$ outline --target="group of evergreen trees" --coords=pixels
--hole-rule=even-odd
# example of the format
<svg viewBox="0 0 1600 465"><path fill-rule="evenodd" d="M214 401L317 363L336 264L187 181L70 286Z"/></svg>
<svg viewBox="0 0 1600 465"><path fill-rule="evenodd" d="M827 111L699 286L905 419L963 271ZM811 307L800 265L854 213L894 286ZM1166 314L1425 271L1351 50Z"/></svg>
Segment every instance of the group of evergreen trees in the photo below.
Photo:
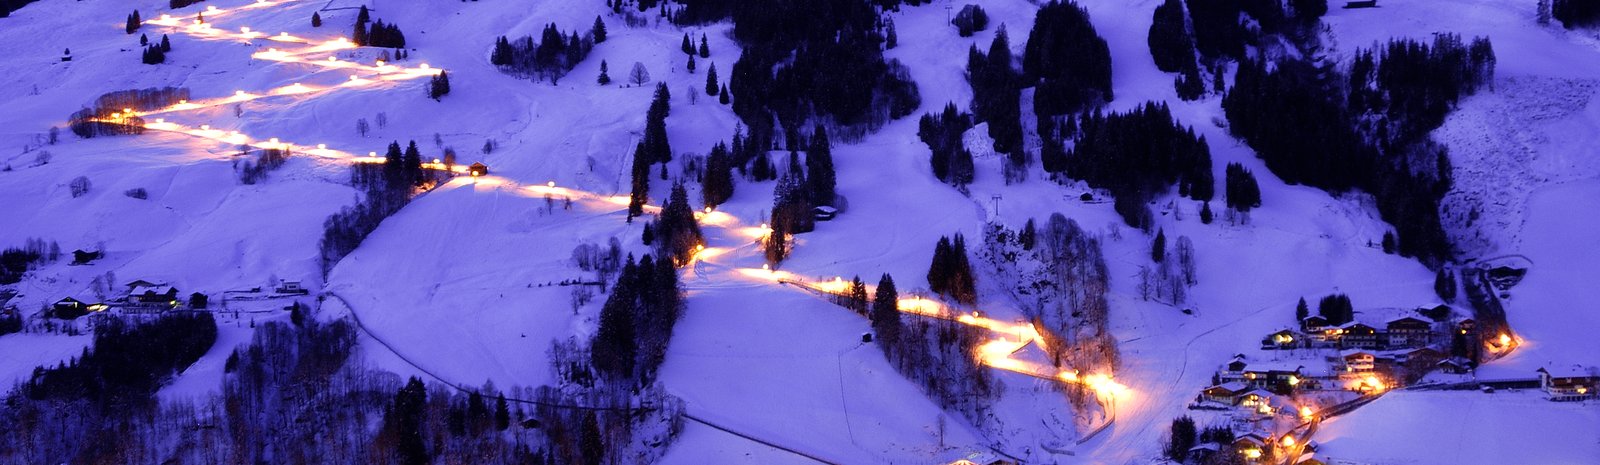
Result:
<svg viewBox="0 0 1600 465"><path fill-rule="evenodd" d="M797 132L813 119L830 122L835 128L851 130L836 135L857 136L894 118L906 116L920 104L920 96L903 65L883 58L883 25L875 5L870 0L775 0L760 2L707 1L690 3L677 17L679 24L696 24L732 18L735 38L743 44L743 52L728 75L728 87L733 97L734 110L752 133L763 139L770 139L776 122L783 132Z"/></svg>
<svg viewBox="0 0 1600 465"><path fill-rule="evenodd" d="M1273 172L1290 183L1305 184L1336 192L1359 189L1375 195L1382 218L1396 226L1397 251L1434 263L1452 254L1439 219L1438 202L1450 188L1450 165L1446 149L1428 140L1427 133L1438 127L1455 102L1492 80L1495 57L1488 39L1478 38L1467 44L1454 34L1437 34L1431 45L1405 39L1393 40L1378 51L1359 50L1347 74L1287 58L1275 63L1270 72L1266 63L1252 60L1241 64L1232 91L1222 100L1232 133L1250 144Z"/></svg>
<svg viewBox="0 0 1600 465"><path fill-rule="evenodd" d="M962 135L973 126L972 115L958 111L954 103L949 103L941 114L930 113L923 115L919 121L918 136L931 150L930 162L934 175L943 182L961 186L973 182L975 173L973 155L963 144Z"/></svg>
<svg viewBox="0 0 1600 465"><path fill-rule="evenodd" d="M498 38L491 52L490 62L504 71L526 77L549 80L554 84L580 62L587 57L595 44L602 40L604 28L598 29L581 36L575 31L569 34L562 34L554 23L550 23L543 30L537 44L530 35L511 40L503 36Z"/></svg>
<svg viewBox="0 0 1600 465"><path fill-rule="evenodd" d="M381 20L371 21L370 13L366 6L362 5L354 25L351 39L356 45L389 48L404 48L406 44L405 36L396 24L386 24Z"/></svg>
<svg viewBox="0 0 1600 465"><path fill-rule="evenodd" d="M790 235L808 232L814 230L815 216L812 209L816 204L812 196L807 174L801 164L798 152L790 151L788 168L782 175L774 189L774 201L770 216L771 229L764 243L764 252L769 265L775 267L789 255L792 250Z"/></svg>
<svg viewBox="0 0 1600 465"><path fill-rule="evenodd" d="M35 263L47 263L57 260L61 253L58 245L52 241L47 245L45 240L34 238L26 241L23 247L8 247L0 252L0 285L17 283L25 273L33 268Z"/></svg>
<svg viewBox="0 0 1600 465"><path fill-rule="evenodd" d="M694 208L689 205L685 188L681 183L674 185L657 219L650 225L655 234L656 256L671 258L671 263L677 266L687 265L692 259L697 250L705 242L694 216Z"/></svg>
<svg viewBox="0 0 1600 465"><path fill-rule="evenodd" d="M1179 77L1174 80L1179 97L1185 100L1196 100L1206 91L1205 82L1200 76L1196 58L1195 39L1192 32L1188 29L1188 20L1182 2L1178 0L1167 0L1155 10L1147 41L1153 58L1158 68L1163 71L1179 73Z"/></svg>
<svg viewBox="0 0 1600 465"><path fill-rule="evenodd" d="M1082 109L1096 106L1113 99L1111 58L1106 41L1097 34L1086 10L1071 0L1052 0L1038 10L1023 55L1023 78L1026 83L1035 86L1034 110L1043 127L1048 125L1047 120L1055 116L1074 113Z"/></svg>
<svg viewBox="0 0 1600 465"><path fill-rule="evenodd" d="M1354 314L1353 305L1350 298L1343 294L1333 294L1324 297L1319 301L1317 310L1319 315L1326 319L1328 324L1334 326L1345 324L1354 320Z"/></svg>
<svg viewBox="0 0 1600 465"><path fill-rule="evenodd" d="M1251 209L1261 205L1261 194L1259 186L1253 174L1239 163L1229 163L1225 170L1225 188L1226 204L1229 208L1241 212L1247 212Z"/></svg>
<svg viewBox="0 0 1600 465"><path fill-rule="evenodd" d="M138 10L135 10L126 17L125 32L130 35L137 31L142 25L142 19Z"/></svg>
<svg viewBox="0 0 1600 465"><path fill-rule="evenodd" d="M140 57L143 64L160 64L165 62L166 54L172 50L171 43L167 35L163 34L160 41L152 44L142 43L144 47ZM142 35L141 42L148 42Z"/></svg>
<svg viewBox="0 0 1600 465"><path fill-rule="evenodd" d="M169 0L169 9L177 9L202 2L203 0Z"/></svg>
<svg viewBox="0 0 1600 465"><path fill-rule="evenodd" d="M593 366L604 377L619 386L647 386L653 382L659 365L663 362L673 327L681 314L683 298L678 284L676 268L670 259L655 260L648 254L636 263L630 254L627 259L609 297L601 309L599 326L591 342L590 353Z"/></svg>
<svg viewBox="0 0 1600 465"><path fill-rule="evenodd" d="M657 163L662 163L663 180L665 177L665 163L670 162L673 157L665 121L670 114L670 101L671 95L665 83L658 83L650 105L647 111L644 135L637 144L632 161L632 186L628 211L628 220L643 215L643 207L648 201L650 167Z"/></svg>
<svg viewBox="0 0 1600 465"><path fill-rule="evenodd" d="M1023 130L1021 124L1020 97L1023 83L1019 74L1012 66L1013 61L1006 29L1003 24L997 31L987 53L980 52L975 44L968 50L967 77L973 91L972 111L976 123L988 122L988 133L992 139L994 152L1006 154L1013 168L1025 165L1026 155L1023 150Z"/></svg>
<svg viewBox="0 0 1600 465"><path fill-rule="evenodd" d="M1562 22L1563 26L1569 29L1583 27L1591 27L1600 26L1600 3L1592 0L1543 0L1551 2L1550 10L1553 17Z"/></svg>
<svg viewBox="0 0 1600 465"><path fill-rule="evenodd" d="M959 37L971 37L975 32L987 29L989 18L985 10L980 6L973 4L968 4L961 8L961 9L952 20L952 24L957 28Z"/></svg>
<svg viewBox="0 0 1600 465"><path fill-rule="evenodd" d="M438 101L445 95L449 94L451 89L448 75L442 69L440 73L430 78L430 80L426 88L428 97Z"/></svg>
<svg viewBox="0 0 1600 465"><path fill-rule="evenodd" d="M966 244L963 236L959 232L952 238L942 236L936 244L927 276L930 288L935 293L948 296L957 302L967 305L975 305L977 298L975 277L967 253Z"/></svg>
<svg viewBox="0 0 1600 465"><path fill-rule="evenodd" d="M1204 138L1176 122L1165 103L1148 103L1125 113L1089 113L1078 118L1074 129L1077 134L1075 147L1064 152L1046 151L1042 157L1045 168L1111 191L1118 201L1118 211L1129 225L1143 229L1149 227L1149 214L1143 204L1175 183L1179 185L1179 194L1203 202L1212 200L1215 188L1209 148Z"/></svg>
<svg viewBox="0 0 1600 465"><path fill-rule="evenodd" d="M702 202L705 207L712 208L722 204L732 197L735 186L732 173L734 161L726 144L718 141L712 148L706 158L705 167L705 172L702 179Z"/></svg>

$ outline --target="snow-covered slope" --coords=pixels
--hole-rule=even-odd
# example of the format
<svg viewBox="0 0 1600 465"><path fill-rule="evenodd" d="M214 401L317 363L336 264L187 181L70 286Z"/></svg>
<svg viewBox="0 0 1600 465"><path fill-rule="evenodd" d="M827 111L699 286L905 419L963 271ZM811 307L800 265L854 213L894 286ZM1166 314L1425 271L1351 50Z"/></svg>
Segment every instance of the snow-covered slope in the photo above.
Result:
<svg viewBox="0 0 1600 465"><path fill-rule="evenodd" d="M42 236L69 250L104 243L111 255L91 266L49 265L20 285L24 310L69 295L89 296L96 276L171 281L188 294L262 286L275 278L304 279L330 298L324 318L354 313L367 331L363 353L379 368L461 384L536 385L550 382L546 351L552 341L590 336L603 295L588 305L573 305L571 280L592 277L569 260L574 246L618 239L630 253L644 254L639 224L607 197L626 193L629 156L643 126L652 86L595 85L602 60L618 78L637 61L674 92L668 129L676 152L702 153L733 134L737 119L703 92L704 75L685 72L676 44L683 33L708 36L713 62L725 78L740 53L725 23L685 30L664 24L631 29L607 16L612 36L557 84L516 79L487 64L489 46L497 36L535 35L547 23L580 31L606 11L601 2L543 1L423 2L377 6L373 16L402 25L413 48L410 61L449 70L454 90L440 102L424 98L421 80L388 81L308 95L276 96L171 116L171 120L362 154L415 139L428 159L453 146L465 162L485 161L493 176L455 179L419 198L389 219L321 282L316 253L323 218L358 200L342 161L298 157L258 185L240 185L228 160L233 146L169 133L81 140L65 135L48 164L33 167L36 151L0 155L14 170L0 173L0 246ZM1210 142L1218 180L1226 163L1241 162L1260 178L1264 202L1247 224L1200 224L1197 204L1165 195L1152 206L1167 237L1189 236L1198 252L1199 283L1178 308L1139 299L1137 271L1148 262L1150 236L1124 227L1109 203L1078 201L1086 186L1052 184L1036 166L1029 182L1006 185L996 157L981 158L968 196L934 179L913 117L894 121L861 141L835 146L840 194L849 199L849 211L802 237L783 270L804 277L894 275L903 292L921 287L936 239L957 232L976 239L989 220L1012 227L1059 212L1102 236L1112 276L1112 329L1124 358L1116 379L1129 388L1109 428L1065 454L1048 451L1087 434L1046 420L1073 414L1064 396L1038 381L1009 373L997 423L978 428L940 409L861 338L867 321L802 289L748 274L764 261L745 229L763 222L774 183L741 183L707 231L712 254L681 275L689 299L660 376L668 392L685 400L690 414L743 434L842 463L929 462L991 447L1035 462L1136 463L1154 457L1168 424L1228 357L1254 348L1261 335L1291 323L1296 299L1347 293L1359 308L1410 307L1434 301L1429 269L1372 247L1387 230L1364 195L1338 196L1282 182L1221 127L1218 99L1182 103L1150 58L1145 38L1157 0L1081 1L1112 50L1116 111L1159 100ZM1466 100L1435 137L1452 147L1459 174L1450 209L1486 198L1483 217L1454 231L1472 254L1524 253L1536 264L1510 300L1511 323L1524 342L1516 354L1484 369L1518 377L1550 362L1600 364L1599 324L1582 303L1600 299L1586 282L1600 271L1594 241L1600 167L1594 154L1600 107L1590 103L1600 71L1593 37L1534 25L1531 2L1492 0L1437 2L1395 0L1376 10L1331 10L1336 56L1390 37L1448 31L1492 37L1500 59L1495 90ZM301 83L326 87L346 81L348 72L248 57L264 44L197 38L175 32L168 65L139 65L135 36L120 31L122 10L165 11L164 2L141 0L92 9L64 0L43 0L0 22L5 50L1 147L20 147L105 91L166 85L189 86L198 100ZM885 54L906 64L920 88L923 113L972 99L964 74L967 46L987 48L995 29L961 39L939 3L893 12L902 42ZM1465 422L1497 421L1525 402L1408 393L1370 405L1318 434L1339 456L1388 459L1374 426L1464 403L1485 408L1450 412ZM310 27L311 12L359 2L287 1L210 18L215 28L289 33L321 42L346 34L355 10L323 11L324 27ZM664 461L672 463L804 463L805 458L692 422ZM0 336L0 383L75 354L86 338ZM229 321L220 344L165 394L210 393L229 347L249 339L245 320ZM1024 0L983 3L1020 52L1037 6ZM994 276L982 278L980 308L1002 321L1021 315ZM1479 441L1504 429L1464 428L1426 441ZM1547 418L1592 426L1593 414L1553 407ZM82 174L95 184L88 196L71 198L66 184ZM1550 441L1553 461L1591 450ZM376 50L334 52L339 59L371 62ZM355 132L357 119L381 120L365 138ZM147 201L122 195L135 186L149 190ZM656 181L653 204L666 196L666 182ZM491 138L500 146L490 154L476 150ZM59 50L71 47L74 61L58 62ZM212 0L230 10L249 1Z"/></svg>

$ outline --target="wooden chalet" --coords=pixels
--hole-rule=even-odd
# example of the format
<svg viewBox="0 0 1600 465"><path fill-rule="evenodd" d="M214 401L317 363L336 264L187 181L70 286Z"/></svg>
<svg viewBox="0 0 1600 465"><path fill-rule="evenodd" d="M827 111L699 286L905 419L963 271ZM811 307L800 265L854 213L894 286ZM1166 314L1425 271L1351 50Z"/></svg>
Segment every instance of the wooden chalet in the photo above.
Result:
<svg viewBox="0 0 1600 465"><path fill-rule="evenodd" d="M1600 370L1573 365L1565 367L1543 367L1537 370L1541 389L1545 392L1548 399L1554 401L1579 401L1596 398L1597 393L1600 388Z"/></svg>

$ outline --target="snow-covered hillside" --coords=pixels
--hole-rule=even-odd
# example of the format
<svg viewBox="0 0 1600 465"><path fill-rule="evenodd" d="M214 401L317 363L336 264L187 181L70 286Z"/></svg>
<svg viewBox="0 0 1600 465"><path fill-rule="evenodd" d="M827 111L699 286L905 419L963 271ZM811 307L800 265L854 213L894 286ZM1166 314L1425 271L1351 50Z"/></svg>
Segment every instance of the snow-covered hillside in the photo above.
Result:
<svg viewBox="0 0 1600 465"><path fill-rule="evenodd" d="M652 253L641 241L644 222L626 217L630 162L657 81L672 91L668 130L675 153L700 154L735 134L739 117L701 90L713 62L726 80L741 52L727 22L684 28L664 21L628 28L602 2L568 0L372 3L374 16L406 27L409 58L392 74L376 66L380 49L331 46L350 31L358 0L213 0L172 12L163 1L41 0L0 21L2 127L0 146L0 247L40 237L67 250L103 247L107 256L88 265L46 264L18 283L15 304L31 316L62 297L108 302L136 278L212 295L302 280L325 321L350 316L360 322L362 360L379 369L453 385L539 386L556 383L547 352L554 342L591 338L607 295L590 293L595 275L574 261L574 248L618 242L626 254ZM739 180L732 200L701 216L707 249L679 275L688 303L661 368L660 382L693 419L661 461L668 463L944 463L977 451L1005 454L1027 463L1156 463L1170 424L1233 355L1257 350L1262 336L1294 324L1295 302L1342 292L1363 309L1414 308L1437 301L1429 268L1375 246L1392 227L1380 220L1372 197L1285 183L1225 128L1219 97L1182 102L1145 41L1158 0L1081 0L1111 50L1115 112L1158 101L1209 143L1217 180L1228 163L1240 163L1259 177L1264 203L1243 222L1201 223L1198 203L1168 191L1152 202L1156 230L1194 242L1199 281L1176 306L1141 297L1139 274L1149 264L1152 235L1127 227L1105 196L1082 183L1058 184L1036 163L1025 182L1006 183L981 125L965 137L978 157L975 181L963 193L934 177L915 117L973 100L965 72L968 46L989 47L997 27L962 38L945 20L962 2L939 0L892 13L901 43L884 55L906 64L922 95L919 109L856 141L834 143L839 192L849 209L800 236L779 274L760 270L767 261L759 242L776 183ZM1446 199L1446 223L1465 260L1524 254L1534 265L1507 302L1519 349L1477 371L1482 378L1530 378L1539 366L1600 365L1600 316L1589 310L1599 298L1600 234L1591 220L1600 212L1600 37L1535 24L1532 0L1391 0L1378 9L1331 10L1325 18L1334 58L1392 37L1451 32L1492 37L1499 61L1492 89L1463 100L1433 138L1451 148L1457 183ZM957 232L976 242L991 223L1015 229L1060 212L1100 238L1110 273L1110 331L1122 353L1115 379L1113 421L1072 407L1056 381L1001 370L995 410L981 424L942 409L862 335L873 333L868 321L809 289L777 280L894 276L902 294L927 292L926 276L935 242ZM1398 392L1323 425L1316 435L1331 457L1369 463L1583 463L1594 458L1599 423L1591 405L1550 405L1530 393ZM484 162L489 175L456 177L415 198L323 275L318 246L325 219L363 198L349 180L350 157L382 152L391 141L415 141L427 159L454 148L460 164ZM242 184L236 172L237 143L169 131L80 139L63 130L59 144L40 137L103 92L160 86L186 86L197 100L239 98L217 106L159 114L167 123L293 143L304 152L257 184ZM518 79L488 63L496 37L534 35L551 22L563 31L586 30L597 16L606 20L611 36L557 83ZM289 299L237 304L247 313L224 319L219 344L162 392L163 400L195 400L217 392L231 349L249 342L256 320L283 320ZM142 34L169 34L174 47L165 65L139 65L137 39L120 28L128 9L185 20L210 6L222 9L206 18L213 30L286 33L307 43L220 36L179 26L145 25ZM27 333L0 336L0 386L79 354L89 337ZM1014 277L980 273L976 310L994 321L1023 321L1023 303L1008 291ZM1027 0L981 1L994 25L1004 24L1018 56L1039 5ZM683 34L707 36L711 52L694 74L685 70L676 45ZM439 101L426 98L423 66L448 71L454 90ZM1516 455L1494 441L1521 434L1541 455ZM650 71L652 83L634 87L621 78L637 62ZM275 60L252 54L281 46L306 60ZM87 195L72 196L70 183L81 175L93 183ZM660 206L671 184L655 180L650 205ZM595 84L603 61L617 82ZM1535 432L1550 424L1567 425L1559 437ZM1399 432L1427 430L1402 444ZM317 92L283 92L298 83ZM305 63L331 59L353 67Z"/></svg>

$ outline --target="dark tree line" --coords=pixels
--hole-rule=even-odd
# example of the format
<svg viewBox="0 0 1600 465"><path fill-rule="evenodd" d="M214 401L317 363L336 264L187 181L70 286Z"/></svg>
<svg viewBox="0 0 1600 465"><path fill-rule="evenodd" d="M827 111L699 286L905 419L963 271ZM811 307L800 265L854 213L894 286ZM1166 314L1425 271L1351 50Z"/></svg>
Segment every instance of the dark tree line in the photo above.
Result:
<svg viewBox="0 0 1600 465"><path fill-rule="evenodd" d="M143 133L145 121L141 117L124 114L121 110L145 111L168 107L191 97L188 88L166 87L108 92L98 97L93 107L82 109L69 116L69 129L81 138L89 138L106 135L135 135ZM163 44L167 40L163 35Z"/></svg>
<svg viewBox="0 0 1600 465"><path fill-rule="evenodd" d="M400 49L406 47L406 39L403 33L396 24L386 24L381 20L371 21L369 9L363 4L353 27L352 40L356 45Z"/></svg>
<svg viewBox="0 0 1600 465"><path fill-rule="evenodd" d="M1163 103L1143 105L1126 113L1092 113L1078 117L1076 125L1077 136L1073 147L1060 156L1047 152L1043 162L1046 169L1088 182L1092 186L1109 190L1117 199L1118 211L1129 225L1143 229L1148 226L1148 213L1143 204L1175 183L1179 186L1179 194L1204 202L1213 198L1215 190L1210 151L1204 137L1195 135L1193 129L1181 126L1172 117L1168 107Z"/></svg>
<svg viewBox="0 0 1600 465"><path fill-rule="evenodd" d="M672 334L672 329L682 312L683 298L677 279L677 272L670 260L655 260L648 254L635 263L631 254L624 265L612 292L601 309L599 326L591 342L590 362L603 377L619 386L647 386L654 382L658 367L664 360L666 350Z"/></svg>
<svg viewBox="0 0 1600 465"><path fill-rule="evenodd" d="M959 186L973 182L975 172L973 156L962 142L962 134L973 126L972 115L958 111L953 103L949 103L941 114L930 113L923 115L919 121L918 137L931 149L930 163L934 174L941 181Z"/></svg>
<svg viewBox="0 0 1600 465"><path fill-rule="evenodd" d="M1600 25L1600 3L1593 0L1551 0L1551 13L1554 18L1562 22L1563 26L1569 29L1583 27L1592 27Z"/></svg>
<svg viewBox="0 0 1600 465"><path fill-rule="evenodd" d="M1008 35L1003 25L997 31L987 54L979 51L975 45L968 50L967 77L973 91L972 111L976 122L987 122L988 133L994 141L993 147L996 152L1006 154L1013 167L1025 167L1026 155L1023 150L1023 132L1021 124L1020 98L1022 86L1021 76L1013 67Z"/></svg>
<svg viewBox="0 0 1600 465"><path fill-rule="evenodd" d="M920 96L902 64L883 58L884 24L875 5L867 0L770 0L742 2L720 0L690 2L676 18L683 24L695 24L732 18L734 36L744 47L727 78L734 111L754 135L769 140L776 129L786 133L797 132L813 119L846 131L835 135L855 137L892 119L906 116L920 104Z"/></svg>
<svg viewBox="0 0 1600 465"><path fill-rule="evenodd" d="M1451 257L1450 248L1439 219L1438 202L1450 187L1450 163L1445 148L1426 139L1457 101L1492 80L1495 57L1488 39L1476 39L1469 45L1453 34L1438 34L1431 45L1403 39L1391 41L1379 51L1359 50L1347 74L1287 58L1275 63L1270 72L1266 63L1251 60L1240 65L1234 88L1222 101L1233 134L1247 141L1275 174L1291 183L1304 184L1335 192L1360 189L1375 195L1381 217L1396 226L1396 248L1402 255L1419 257L1430 264Z"/></svg>
<svg viewBox="0 0 1600 465"><path fill-rule="evenodd" d="M13 284L19 282L23 274L32 269L35 263L48 263L57 260L61 255L59 246L54 242L47 243L41 239L34 238L27 240L23 247L8 247L0 252L0 284Z"/></svg>
<svg viewBox="0 0 1600 465"><path fill-rule="evenodd" d="M18 332L22 329L22 325L23 321L21 317L17 312L0 309L0 336Z"/></svg>
<svg viewBox="0 0 1600 465"><path fill-rule="evenodd" d="M10 14L37 0L0 0L0 18L9 17Z"/></svg>
<svg viewBox="0 0 1600 465"><path fill-rule="evenodd" d="M550 456L567 452L565 444L554 441L557 429L576 429L577 422L558 422L554 415L536 415L506 398L534 399L552 406L582 405L576 397L547 395L548 389L519 389L503 394L492 385L458 389L415 381L365 367L359 357L351 357L358 330L348 319L320 322L297 304L289 322L269 322L256 327L249 343L234 350L223 364L221 393L189 401L160 403L155 409L103 413L87 399L54 398L36 402L14 392L0 411L0 436L9 447L0 448L0 461L11 463L300 463L353 462L392 465L415 463L578 463ZM659 421L682 410L669 396L641 394L660 408L646 411L601 412L601 419L630 427ZM570 407L539 407L541 411L580 412ZM609 434L602 445L626 449ZM612 450L604 450L606 456L623 457ZM195 332L175 331L177 338Z"/></svg>
<svg viewBox="0 0 1600 465"><path fill-rule="evenodd" d="M169 9L177 9L202 2L203 0L169 0Z"/></svg>
<svg viewBox="0 0 1600 465"><path fill-rule="evenodd" d="M124 415L130 412L148 411L155 407L155 393L163 384L207 352L215 341L217 333L216 324L210 313L164 315L149 322L135 322L112 316L97 317L93 349L86 348L83 355L51 369L36 369L31 378L20 386L18 393L31 401L54 401L87 400L103 413L111 415Z"/></svg>
<svg viewBox="0 0 1600 465"><path fill-rule="evenodd" d="M1073 1L1052 0L1038 10L1022 57L1024 82L1035 86L1034 110L1043 127L1048 125L1047 120L1055 116L1074 113L1085 108L1093 107L1112 100L1111 57L1105 40L1098 35L1090 21L1087 11Z"/></svg>
<svg viewBox="0 0 1600 465"><path fill-rule="evenodd" d="M670 92L665 83L658 83L651 103L647 111L644 134L636 146L632 162L632 181L628 211L628 220L643 215L643 207L648 201L650 167L657 163L662 163L663 180L665 176L665 163L671 161L673 157L665 121L670 114Z"/></svg>
<svg viewBox="0 0 1600 465"><path fill-rule="evenodd" d="M1156 66L1164 72L1178 72L1187 68L1195 68L1195 47L1193 35L1188 29L1186 16L1182 0L1167 0L1154 11L1152 24L1148 34L1147 41Z"/></svg>
<svg viewBox="0 0 1600 465"><path fill-rule="evenodd" d="M1324 297L1319 301L1317 310L1319 315L1326 319L1329 325L1341 325L1353 321L1354 308L1350 298L1343 294L1333 294Z"/></svg>
<svg viewBox="0 0 1600 465"><path fill-rule="evenodd" d="M589 55L595 43L604 40L596 33L603 34L603 28L581 36L577 31L567 34L561 33L553 22L543 29L537 44L532 36L525 36L512 40L502 36L498 38L491 52L490 63L497 66L503 71L537 79L547 79L554 83L558 82L564 75Z"/></svg>
<svg viewBox="0 0 1600 465"><path fill-rule="evenodd" d="M1155 10L1147 41L1153 58L1158 68L1163 71L1180 73L1173 83L1180 98L1186 100L1195 100L1203 96L1207 88L1205 80L1201 77L1196 58L1195 40L1193 32L1189 28L1183 4L1178 0L1167 0Z"/></svg>
<svg viewBox="0 0 1600 465"><path fill-rule="evenodd" d="M947 296L960 303L967 305L976 305L977 295L975 276L967 252L964 236L957 232L953 238L946 236L937 241L927 275L930 288L935 293Z"/></svg>

